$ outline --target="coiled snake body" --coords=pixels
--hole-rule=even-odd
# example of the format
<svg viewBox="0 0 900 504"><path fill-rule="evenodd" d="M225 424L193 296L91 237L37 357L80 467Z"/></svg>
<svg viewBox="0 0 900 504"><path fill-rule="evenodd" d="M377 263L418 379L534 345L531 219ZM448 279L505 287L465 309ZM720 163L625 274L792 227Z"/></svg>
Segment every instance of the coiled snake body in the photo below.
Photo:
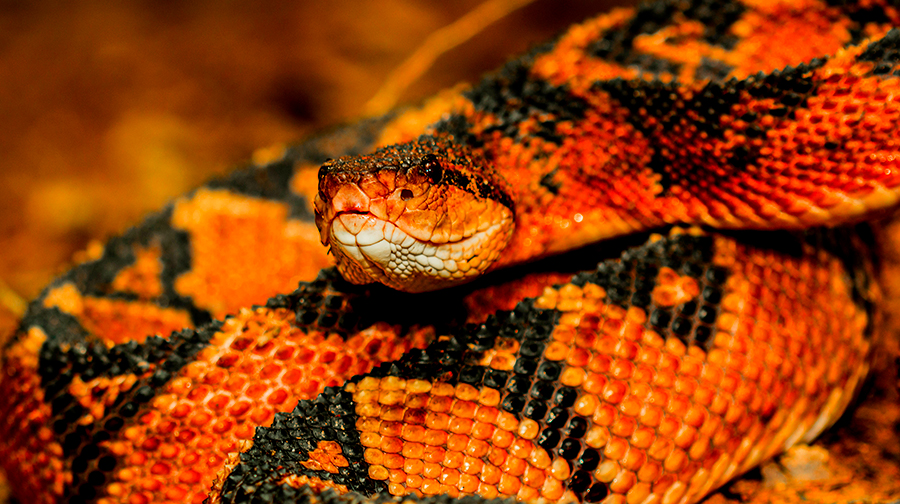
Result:
<svg viewBox="0 0 900 504"><path fill-rule="evenodd" d="M895 204L900 178L896 132L900 67L897 8L878 3L843 6L698 2L651 3L591 19L470 88L448 91L416 108L360 123L305 142L268 165L250 168L190 193L107 245L101 257L78 266L49 286L30 306L15 337L5 350L0 400L0 460L21 500L122 502L197 501L351 500L404 495L619 502L691 502L797 442L811 440L840 416L866 375L877 331L876 294L865 226L788 233L671 231L575 277L547 274L418 295L346 283L328 265L312 223L314 212L344 274L356 284L375 280L413 291L435 290L433 279L470 280L466 273L519 264L615 235L677 223L733 228L789 228L854 222ZM450 214L499 209L500 218L471 225L437 217L440 206ZM375 262L399 263L401 255L416 262L386 274ZM472 250L487 245L471 259L457 260L450 249Z"/></svg>

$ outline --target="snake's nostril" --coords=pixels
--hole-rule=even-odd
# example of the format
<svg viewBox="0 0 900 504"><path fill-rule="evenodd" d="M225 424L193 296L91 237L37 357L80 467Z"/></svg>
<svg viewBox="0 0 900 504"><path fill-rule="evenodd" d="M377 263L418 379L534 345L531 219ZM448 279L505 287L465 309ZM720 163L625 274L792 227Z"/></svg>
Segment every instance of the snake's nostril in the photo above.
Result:
<svg viewBox="0 0 900 504"><path fill-rule="evenodd" d="M408 189L403 189L400 194L400 198L404 201L406 201L410 200L414 196L412 191Z"/></svg>

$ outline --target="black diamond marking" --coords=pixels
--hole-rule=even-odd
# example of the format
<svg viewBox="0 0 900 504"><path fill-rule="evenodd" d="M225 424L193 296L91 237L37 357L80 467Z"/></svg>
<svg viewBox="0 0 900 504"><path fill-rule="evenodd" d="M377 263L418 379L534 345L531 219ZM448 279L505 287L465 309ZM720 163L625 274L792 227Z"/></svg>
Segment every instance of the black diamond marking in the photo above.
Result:
<svg viewBox="0 0 900 504"><path fill-rule="evenodd" d="M891 30L882 38L869 44L863 53L858 56L859 61L875 63L872 73L883 78L893 78L894 76L890 71L900 63L900 30L895 28Z"/></svg>
<svg viewBox="0 0 900 504"><path fill-rule="evenodd" d="M292 413L277 413L271 426L257 428L252 447L241 455L241 462L224 482L222 493L235 500L250 499L260 485L273 485L285 474L305 475L317 479L333 482L365 495L386 491L386 483L368 478L369 467L363 456L364 451L355 427L357 419L352 394L337 388L328 388L314 401L300 401ZM309 453L317 448L321 441L335 441L342 447L342 454L349 462L349 467L338 467L338 474L308 469L301 463L309 459Z"/></svg>
<svg viewBox="0 0 900 504"><path fill-rule="evenodd" d="M772 99L768 114L790 117L795 109L804 108L807 100L816 89L810 72L824 64L823 58L818 60L766 74L761 73L742 80L730 79L724 82L711 82L698 92L692 94L692 100L684 100L679 84L656 81L613 79L595 83L592 89L605 92L629 111L626 119L648 139L651 146L685 142L683 138L670 138L673 132L685 131L686 117L695 117L686 126L695 128L709 138L721 138L725 131L720 120L745 98L745 93L757 99ZM683 156L676 151L653 149L647 167L660 176L664 194L668 194L673 185L693 190L694 178L686 175L701 170L704 178L713 186L726 187L737 178L743 177L747 166L753 164L760 155L742 145L716 156L704 156L702 166L698 165L696 155ZM762 138L767 128L749 120L748 126L742 133L749 138ZM755 120L761 120L761 116L756 114ZM655 121L646 121L648 115Z"/></svg>
<svg viewBox="0 0 900 504"><path fill-rule="evenodd" d="M745 7L734 1L705 0L688 2L673 0L640 4L628 22L619 27L608 30L601 38L588 46L587 51L593 56L615 62L621 65L639 68L653 75L658 75L663 72L677 75L680 66L675 63L635 51L632 44L638 35L654 33L679 21L679 17L700 21L705 28L702 39L711 44L731 49L738 40L731 33L731 27L743 14Z"/></svg>
<svg viewBox="0 0 900 504"><path fill-rule="evenodd" d="M531 119L538 120L539 129L532 134L552 143L560 144L563 138L556 130L556 124L565 121L576 121L582 119L589 107L584 99L571 94L567 86L555 86L531 75L530 70L535 56L550 50L553 46L542 46L524 56L509 62L498 71L484 78L464 94L473 104L477 111L492 114L496 120L496 124L482 133L486 134L496 131L519 142L529 142L530 138L521 134L519 127L522 122ZM451 118L453 124L437 124L437 131L451 132L457 140L467 142L474 140L464 128L465 124L458 119ZM466 145L479 147L477 140Z"/></svg>

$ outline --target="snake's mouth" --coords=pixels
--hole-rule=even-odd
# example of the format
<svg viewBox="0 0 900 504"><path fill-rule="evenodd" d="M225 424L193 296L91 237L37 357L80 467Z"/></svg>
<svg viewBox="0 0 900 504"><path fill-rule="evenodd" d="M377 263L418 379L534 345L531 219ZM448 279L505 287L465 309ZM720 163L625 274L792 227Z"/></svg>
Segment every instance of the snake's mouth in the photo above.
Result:
<svg viewBox="0 0 900 504"><path fill-rule="evenodd" d="M485 220L470 235L458 240L439 242L420 239L422 230L406 229L397 223L379 218L369 212L342 212L335 215L328 227L328 242L344 277L349 281L360 284L378 282L393 288L410 292L424 292L462 283L475 279L496 261L509 238L512 226L512 214L508 211L494 222Z"/></svg>

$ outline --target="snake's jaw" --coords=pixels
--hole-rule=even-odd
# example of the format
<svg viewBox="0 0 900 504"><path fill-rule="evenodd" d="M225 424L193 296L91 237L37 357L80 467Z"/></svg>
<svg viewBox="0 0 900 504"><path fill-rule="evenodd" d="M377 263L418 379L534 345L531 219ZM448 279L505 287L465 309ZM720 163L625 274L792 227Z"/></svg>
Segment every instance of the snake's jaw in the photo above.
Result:
<svg viewBox="0 0 900 504"><path fill-rule="evenodd" d="M474 280L490 268L497 260L512 236L515 220L509 196L474 173L452 172L450 167L442 167L435 156L426 155L411 161L384 164L362 158L341 159L323 166L319 175L319 192L316 198L316 219L322 242L329 247L345 280L358 284L378 282L406 292L422 292L440 289Z"/></svg>
<svg viewBox="0 0 900 504"><path fill-rule="evenodd" d="M422 292L439 289L473 280L482 274L497 260L511 237L514 226L512 212L506 207L491 208L493 204L487 204L483 210L493 218L481 218L473 233L458 240L439 243L414 236L429 233L435 226L429 221L413 216L397 223L382 219L372 213L341 212L335 215L327 229L327 239L342 275L350 282L360 284L376 282L407 292ZM419 221L422 225L410 225L408 221Z"/></svg>

